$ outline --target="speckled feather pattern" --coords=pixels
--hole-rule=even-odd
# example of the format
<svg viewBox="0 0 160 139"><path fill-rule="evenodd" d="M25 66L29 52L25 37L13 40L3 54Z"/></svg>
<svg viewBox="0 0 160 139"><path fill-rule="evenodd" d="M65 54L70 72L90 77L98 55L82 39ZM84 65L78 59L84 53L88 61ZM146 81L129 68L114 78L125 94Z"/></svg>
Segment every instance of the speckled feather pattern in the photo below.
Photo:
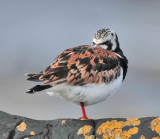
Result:
<svg viewBox="0 0 160 139"><path fill-rule="evenodd" d="M28 80L33 81L38 81L43 82L39 85L37 85L30 89L25 92L31 94L45 90L48 95L54 94L58 95L64 99L72 102L79 105L82 101L85 106L95 104L103 101L113 94L118 90L126 76L128 65L128 60L123 54L122 50L120 48L117 35L115 32L109 29L99 29L95 34L93 41L93 45L84 45L68 49L59 54L55 59L52 64L45 69L39 73L25 74L29 77Z"/></svg>
<svg viewBox="0 0 160 139"><path fill-rule="evenodd" d="M82 86L88 84L93 84L97 85L103 83L108 83L120 76L120 62L119 58L116 54L116 53L106 50L98 46L94 47L90 45L84 45L82 46L76 47L68 49L59 54L57 58L55 59L51 65L41 72L40 73L32 74L27 74L27 76L29 76L28 80L39 81L43 81L45 85L49 85L56 86L61 84L66 83L70 85Z"/></svg>

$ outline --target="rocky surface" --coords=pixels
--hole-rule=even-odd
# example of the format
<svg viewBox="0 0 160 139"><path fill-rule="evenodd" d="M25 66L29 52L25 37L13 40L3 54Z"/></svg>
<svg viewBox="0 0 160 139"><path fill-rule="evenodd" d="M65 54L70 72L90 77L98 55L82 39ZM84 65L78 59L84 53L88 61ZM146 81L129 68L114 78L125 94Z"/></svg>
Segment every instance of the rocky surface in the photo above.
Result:
<svg viewBox="0 0 160 139"><path fill-rule="evenodd" d="M35 120L19 116L11 115L4 112L0 111L0 139L116 139L152 139L160 139L160 117L135 118L131 119L121 118L116 118L114 119L110 118L95 120L89 120L85 121L74 119L69 119L45 120Z"/></svg>

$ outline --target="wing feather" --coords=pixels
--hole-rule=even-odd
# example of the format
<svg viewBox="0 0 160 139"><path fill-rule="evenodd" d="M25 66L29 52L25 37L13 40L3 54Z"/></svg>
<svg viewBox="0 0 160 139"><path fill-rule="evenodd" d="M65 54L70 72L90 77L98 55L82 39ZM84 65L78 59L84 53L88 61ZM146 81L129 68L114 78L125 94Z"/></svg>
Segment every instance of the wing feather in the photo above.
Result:
<svg viewBox="0 0 160 139"><path fill-rule="evenodd" d="M65 50L53 61L53 63L41 72L36 74L27 74L28 78L29 79L37 81L44 81L44 85L53 85L51 86L59 85L65 83L72 85L80 85L78 86L84 85L88 83L93 83L98 84L106 82L108 82L119 76L120 72L120 63L118 58L114 52L111 52L104 49L100 47L92 47L88 45L83 45L85 46L81 46Z"/></svg>

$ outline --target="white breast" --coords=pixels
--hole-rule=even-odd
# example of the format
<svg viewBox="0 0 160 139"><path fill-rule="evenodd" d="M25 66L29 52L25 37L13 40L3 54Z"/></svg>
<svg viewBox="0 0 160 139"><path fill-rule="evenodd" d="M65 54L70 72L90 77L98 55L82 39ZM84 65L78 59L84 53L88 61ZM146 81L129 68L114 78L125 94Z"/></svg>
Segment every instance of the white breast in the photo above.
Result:
<svg viewBox="0 0 160 139"><path fill-rule="evenodd" d="M121 67L121 73L119 77L108 84L105 83L97 85L93 84L89 84L82 86L76 86L65 84L55 87L52 88L48 90L49 92L48 94L52 92L53 93L60 96L61 97L66 100L78 104L81 102L84 102L85 105L90 105L95 104L101 102L105 100L110 96L116 92L120 87L122 83L123 77L123 71Z"/></svg>

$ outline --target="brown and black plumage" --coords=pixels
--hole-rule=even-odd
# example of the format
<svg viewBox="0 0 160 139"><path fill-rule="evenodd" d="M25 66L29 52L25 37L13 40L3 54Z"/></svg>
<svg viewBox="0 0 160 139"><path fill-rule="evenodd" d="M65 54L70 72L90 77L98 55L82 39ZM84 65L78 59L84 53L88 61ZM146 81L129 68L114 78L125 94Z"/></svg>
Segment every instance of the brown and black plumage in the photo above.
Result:
<svg viewBox="0 0 160 139"><path fill-rule="evenodd" d="M60 93L58 94L68 100L78 103L82 102L87 105L93 104L98 102L103 101L103 97L107 97L105 99L117 89L125 78L127 71L128 65L127 67L128 62L121 49L120 48L117 35L112 30L108 29L102 29L97 31L94 37L93 41L93 45L84 45L68 49L59 54L55 59L52 64L45 69L39 73L29 73L25 75L29 78L26 80L41 82L41 84L34 87L28 90L27 93L33 93L52 88L53 92ZM100 94L100 100L94 100L93 98L98 94L94 94L96 92L93 92L93 96L94 97L90 96L92 88L99 88ZM77 93L81 95L78 101L75 95ZM107 88L108 86L108 90L106 90L106 96L105 93L105 89L103 92L103 88ZM84 91L84 89L89 90L88 93ZM64 92L63 88L67 88ZM89 97L92 98L89 101ZM113 88L115 84L115 89ZM80 99L83 95L84 97ZM56 88L56 90L53 89ZM85 98L86 95L86 100Z"/></svg>

